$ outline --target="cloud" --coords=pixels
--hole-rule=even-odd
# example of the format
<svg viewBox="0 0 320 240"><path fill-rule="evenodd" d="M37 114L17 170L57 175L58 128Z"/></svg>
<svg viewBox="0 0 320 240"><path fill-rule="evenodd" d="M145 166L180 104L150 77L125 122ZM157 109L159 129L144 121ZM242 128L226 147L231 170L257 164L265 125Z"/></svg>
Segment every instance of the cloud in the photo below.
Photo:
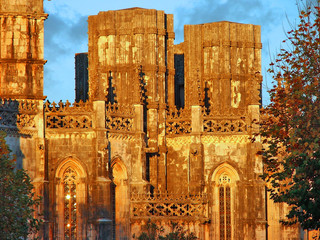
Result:
<svg viewBox="0 0 320 240"><path fill-rule="evenodd" d="M176 26L176 43L183 41L183 26L186 24L197 24L221 21L227 21L259 25L261 26L261 37L263 45L262 54L262 74L264 77L263 90L264 102L268 102L268 97L266 92L270 76L266 76L266 70L270 61L269 51L273 52L273 51L277 52L281 42L285 36L284 31L286 23L285 14L288 8L291 14L292 8L297 8L293 2L289 4L290 0L277 1L253 0L201 0L192 8L184 8L184 7L177 9Z"/></svg>
<svg viewBox="0 0 320 240"><path fill-rule="evenodd" d="M222 1L216 0L203 0L199 2L200 3L192 8L181 8L177 9L178 26L176 28L176 32L179 38L181 38L183 30L183 25L188 24L197 24L220 21L228 21L261 25L263 25L263 31L268 31L276 21L278 21L281 14L279 10L272 8L268 7L267 3L265 3L269 1L257 0L226 0ZM178 39L179 42L183 39Z"/></svg>
<svg viewBox="0 0 320 240"><path fill-rule="evenodd" d="M44 40L45 54L45 59L48 61L45 66L44 73L44 91L48 96L49 99L66 99L66 95L72 96L73 94L74 87L69 87L70 85L74 86L74 78L72 72L74 68L74 53L87 51L87 43L88 39L87 34L87 16L79 16L79 14L73 13L74 18L66 18L65 13L61 12L55 12L51 15L49 11L49 16L45 23L45 36ZM57 86L60 90L56 91Z"/></svg>
<svg viewBox="0 0 320 240"><path fill-rule="evenodd" d="M46 54L50 59L54 59L63 55L67 53L72 48L76 45L79 45L85 41L87 41L87 16L82 16L77 18L75 22L67 22L64 18L54 14L51 17L51 14L45 22L45 44Z"/></svg>

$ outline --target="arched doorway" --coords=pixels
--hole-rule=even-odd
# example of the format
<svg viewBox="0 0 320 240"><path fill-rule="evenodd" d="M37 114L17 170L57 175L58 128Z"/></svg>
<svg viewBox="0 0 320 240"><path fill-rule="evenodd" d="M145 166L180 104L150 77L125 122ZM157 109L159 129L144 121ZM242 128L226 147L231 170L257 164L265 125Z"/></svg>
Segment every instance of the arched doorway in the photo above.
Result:
<svg viewBox="0 0 320 240"><path fill-rule="evenodd" d="M55 235L57 239L71 240L84 239L86 235L86 230L84 212L84 206L86 206L86 182L87 176L86 172L80 163L76 160L72 158L67 158L61 162L57 168L55 177L56 213L56 228Z"/></svg>
<svg viewBox="0 0 320 240"><path fill-rule="evenodd" d="M114 187L114 214L115 212L114 219L114 239L120 240L128 239L130 226L129 221L129 215L130 205L128 187L128 182L127 171L125 166L121 160L118 158L113 160L111 164L112 172Z"/></svg>

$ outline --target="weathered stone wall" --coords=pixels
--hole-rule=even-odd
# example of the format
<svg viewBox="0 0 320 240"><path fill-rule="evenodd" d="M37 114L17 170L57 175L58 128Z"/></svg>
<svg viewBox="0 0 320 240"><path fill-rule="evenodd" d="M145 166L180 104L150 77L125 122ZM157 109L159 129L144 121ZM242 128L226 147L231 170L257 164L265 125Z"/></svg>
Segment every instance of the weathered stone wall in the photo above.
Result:
<svg viewBox="0 0 320 240"><path fill-rule="evenodd" d="M288 205L283 203L274 203L270 198L268 193L267 205L268 213L268 235L269 239L288 239L289 236L293 236L291 238L295 240L306 239L306 240L313 239L312 236L313 234L311 230L308 234L308 231L305 231L305 235L300 233L301 230L298 225L288 226L284 226L286 225L279 224L279 220L284 220L286 217L287 212L288 214L289 209Z"/></svg>
<svg viewBox="0 0 320 240"><path fill-rule="evenodd" d="M43 203L40 210L44 212L44 223L41 235L44 239L63 239L66 232L78 239L128 239L140 233L143 225L150 219L170 231L170 221L175 221L192 231L201 239L269 239L298 239L298 227L283 228L277 221L285 215L286 207L266 201L265 186L258 176L262 173L262 162L256 153L261 147L259 142L252 143L249 138L259 128L252 122L259 119L261 54L260 26L223 22L185 26L185 42L174 46L173 17L161 11L137 8L103 12L89 18L89 98L87 102L43 103L43 22L46 17L41 0L0 0L0 97L14 100L0 100L0 129L8 133L7 141L18 158L18 164L27 169L35 185L36 194L43 196ZM174 55L179 58L174 65Z"/></svg>
<svg viewBox="0 0 320 240"><path fill-rule="evenodd" d="M36 0L31 1L27 0L23 1L12 0L14 1L1 0L0 5L0 36L1 40L0 45L0 96L8 98L32 98L43 99L43 66L45 62L43 59L43 50L44 34L43 23L47 16L43 12L42 1Z"/></svg>
<svg viewBox="0 0 320 240"><path fill-rule="evenodd" d="M184 55L185 94L185 107L177 117L167 117L167 123L169 128L167 142L168 149L167 162L167 189L171 192L182 192L195 193L204 192L208 194L208 218L212 223L208 226L210 230L209 238L219 238L222 226L219 219L219 190L221 186L221 175L230 178L231 198L231 220L232 235L234 239L265 239L266 210L264 204L264 185L258 176L262 173L262 160L256 157L256 153L260 147L259 143L252 144L249 139L255 127L251 123L254 118L259 118L260 63L260 30L258 26L224 22L206 24L185 26L185 41L175 47L176 54ZM256 201L253 209L250 201Z"/></svg>
<svg viewBox="0 0 320 240"><path fill-rule="evenodd" d="M0 0L0 11L3 12L8 12L20 14L26 13L30 14L31 13L43 13L43 1L37 0Z"/></svg>
<svg viewBox="0 0 320 240"><path fill-rule="evenodd" d="M218 22L196 25L185 25L185 40L183 44L183 48L185 59L185 75L186 99L186 105L188 106L197 104L198 99L194 98L197 94L199 84L201 89L208 88L208 96L211 106L217 109L226 107L239 108L252 104L259 104L259 87L261 79L261 55L260 26L227 22Z"/></svg>
<svg viewBox="0 0 320 240"><path fill-rule="evenodd" d="M70 136L64 136L65 134L55 134L50 136L46 141L47 152L49 161L48 163L49 181L49 200L50 198L49 218L52 223L50 227L54 234L51 238L62 238L64 235L64 222L63 218L55 216L63 216L63 211L58 207L64 204L61 198L65 198L65 194L59 190L59 186L63 181L63 177L59 174L59 170L65 163L68 159L82 166L86 176L79 176L85 187L90 189L89 193L85 188L82 193L77 189L78 198L81 193L86 198L86 195L90 194L92 196L97 194L92 189L92 184L89 185L93 180L96 174L95 163L95 147L94 143L95 139L92 135L88 137L83 134L79 136L72 134L65 133ZM84 199L80 202L85 206L81 206L78 201L78 208L84 221L78 222L78 231L78 235L85 239L86 235L87 221L92 219L97 210L94 208L96 201L91 197L90 199Z"/></svg>
<svg viewBox="0 0 320 240"><path fill-rule="evenodd" d="M166 76L167 69L171 71L168 77L173 82L174 67L173 64L173 55L167 54L172 51L174 35L173 30L173 18L162 11L147 9L134 8L125 10L102 12L95 16L90 16L88 20L89 26L89 81L90 89L89 96L94 99L106 99L108 87L108 78L112 77L118 103L140 103L140 92L139 71L144 74L148 102L165 101L165 84L168 80ZM139 70L140 66L143 68Z"/></svg>

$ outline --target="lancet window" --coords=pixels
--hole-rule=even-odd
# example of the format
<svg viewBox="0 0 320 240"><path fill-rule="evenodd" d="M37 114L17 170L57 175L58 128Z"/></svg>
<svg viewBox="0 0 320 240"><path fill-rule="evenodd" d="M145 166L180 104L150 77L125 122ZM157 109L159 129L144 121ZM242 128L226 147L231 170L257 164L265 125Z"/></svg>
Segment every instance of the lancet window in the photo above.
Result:
<svg viewBox="0 0 320 240"><path fill-rule="evenodd" d="M77 200L76 202L77 196L77 188L76 184L77 180L77 175L75 171L71 168L68 168L64 173L63 177L64 189L64 239L67 240L72 240L77 239Z"/></svg>
<svg viewBox="0 0 320 240"><path fill-rule="evenodd" d="M220 234L220 240L232 240L232 236L231 217L231 191L230 186L231 180L229 176L225 174L224 174L220 176L219 181L219 214Z"/></svg>

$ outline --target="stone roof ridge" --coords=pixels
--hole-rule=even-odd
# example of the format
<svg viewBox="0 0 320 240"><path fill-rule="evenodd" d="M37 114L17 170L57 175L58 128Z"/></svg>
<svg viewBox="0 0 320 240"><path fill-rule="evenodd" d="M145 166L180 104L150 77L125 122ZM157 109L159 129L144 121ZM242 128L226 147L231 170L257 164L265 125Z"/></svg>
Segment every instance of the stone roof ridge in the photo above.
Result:
<svg viewBox="0 0 320 240"><path fill-rule="evenodd" d="M251 24L244 23L236 22L226 20L222 20L220 21L210 22L198 24L187 24L184 26L191 25L207 25L219 23L228 23L235 24L250 25L256 25L254 24L249 23Z"/></svg>
<svg viewBox="0 0 320 240"><path fill-rule="evenodd" d="M223 21L218 21L214 23L233 23L238 24L251 25L255 25L251 23L250 24L238 22L231 21L225 20L221 20ZM204 24L206 24L205 22Z"/></svg>
<svg viewBox="0 0 320 240"><path fill-rule="evenodd" d="M99 11L98 15L101 14L107 13L110 12L114 12L129 11L139 10L150 11L150 10L153 11L162 11L164 10L159 10L151 8L145 8L137 7L134 7L130 8L118 9L103 11ZM94 16L96 15L91 15Z"/></svg>
<svg viewBox="0 0 320 240"><path fill-rule="evenodd" d="M147 8L135 7L131 7L133 8L129 8L119 9L120 10L134 10L141 9L145 9Z"/></svg>

